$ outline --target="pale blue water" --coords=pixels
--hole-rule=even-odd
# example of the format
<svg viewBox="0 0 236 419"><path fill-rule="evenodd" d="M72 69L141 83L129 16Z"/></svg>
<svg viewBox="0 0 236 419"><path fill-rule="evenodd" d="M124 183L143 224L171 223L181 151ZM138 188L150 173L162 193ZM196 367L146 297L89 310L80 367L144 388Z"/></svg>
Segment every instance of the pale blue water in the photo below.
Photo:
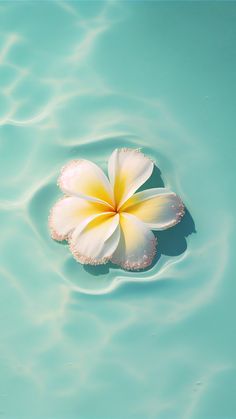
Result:
<svg viewBox="0 0 236 419"><path fill-rule="evenodd" d="M1 275L0 402L1 417L8 419L78 419L236 419L235 246L235 107L236 87L235 78L236 2L111 2L9 1L0 3L0 142L1 202L0 271ZM154 183L162 181L181 196L189 211L182 224L159 236L159 258L151 269L144 272L128 273L109 265L97 268L84 267L73 260L67 247L51 240L46 226L49 209L60 195L56 180L61 166L70 159L84 157L93 160L105 168L107 158L113 149L120 146L140 147L156 160L161 173L156 172Z"/></svg>

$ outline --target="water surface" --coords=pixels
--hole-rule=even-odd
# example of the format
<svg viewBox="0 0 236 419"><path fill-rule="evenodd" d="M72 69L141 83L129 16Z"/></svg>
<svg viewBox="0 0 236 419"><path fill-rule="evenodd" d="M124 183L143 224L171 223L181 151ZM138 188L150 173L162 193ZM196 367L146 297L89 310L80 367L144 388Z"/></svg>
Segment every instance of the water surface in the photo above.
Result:
<svg viewBox="0 0 236 419"><path fill-rule="evenodd" d="M0 1L0 127L1 223L0 258L1 287L0 392L0 412L2 417L16 419L106 419L156 418L161 419L236 419L235 331L235 192L235 105L236 89L235 76L236 2L203 2L31 1ZM60 195L56 180L61 166L71 159L80 157L90 159L106 169L106 161L115 147L141 147L158 165L151 186L167 186L180 195L189 211L180 225L159 235L159 255L151 269L136 273L126 272L110 264L97 268L83 266L75 262L66 246L52 241L48 235L47 222L49 209Z"/></svg>

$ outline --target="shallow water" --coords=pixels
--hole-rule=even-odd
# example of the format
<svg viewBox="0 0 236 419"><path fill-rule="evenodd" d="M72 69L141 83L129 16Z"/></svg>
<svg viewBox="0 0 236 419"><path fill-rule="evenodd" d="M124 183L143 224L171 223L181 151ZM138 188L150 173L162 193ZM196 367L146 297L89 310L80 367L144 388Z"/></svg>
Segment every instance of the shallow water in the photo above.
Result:
<svg viewBox="0 0 236 419"><path fill-rule="evenodd" d="M15 2L0 2L0 128L1 216L0 271L1 275L0 404L1 417L10 418L116 419L120 418L197 419L236 419L235 310L235 193L235 76L236 2ZM95 268L81 265L74 261L66 245L56 243L50 239L47 228L48 211L60 194L56 181L61 166L70 159L84 157L95 161L105 169L108 156L115 147L141 147L158 165L150 186L168 186L182 197L188 212L180 225L159 235L159 254L152 267L144 272L129 273L110 265Z"/></svg>

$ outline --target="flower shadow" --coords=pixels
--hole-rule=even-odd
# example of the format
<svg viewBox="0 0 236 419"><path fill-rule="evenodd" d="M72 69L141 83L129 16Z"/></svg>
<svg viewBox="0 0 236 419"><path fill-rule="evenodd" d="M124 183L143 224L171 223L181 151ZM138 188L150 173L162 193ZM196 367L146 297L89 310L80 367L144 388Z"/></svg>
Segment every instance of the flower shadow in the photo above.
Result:
<svg viewBox="0 0 236 419"><path fill-rule="evenodd" d="M164 187L164 182L162 178L160 169L155 165L151 176L142 186L139 190L144 190L154 188L160 188Z"/></svg>
<svg viewBox="0 0 236 419"><path fill-rule="evenodd" d="M186 251L187 247L187 242L186 238L191 234L196 233L195 224L193 219L190 213L185 206L185 214L180 223L169 229L161 231L155 231L154 234L157 239L157 254L152 264L149 269L155 265L158 261L162 255L174 257L174 256L178 256Z"/></svg>

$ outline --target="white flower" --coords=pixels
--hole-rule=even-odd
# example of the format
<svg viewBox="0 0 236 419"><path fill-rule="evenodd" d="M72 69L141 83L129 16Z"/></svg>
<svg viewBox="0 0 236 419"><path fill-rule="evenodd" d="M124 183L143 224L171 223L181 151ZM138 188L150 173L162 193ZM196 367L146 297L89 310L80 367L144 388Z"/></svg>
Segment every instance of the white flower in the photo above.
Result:
<svg viewBox="0 0 236 419"><path fill-rule="evenodd" d="M156 240L152 230L164 230L179 222L184 213L184 207L182 202L176 194L164 188L154 188L135 193L151 175L154 165L152 161L137 150L121 148L114 151L109 158L108 167L109 180L102 170L95 164L87 160L75 160L70 162L63 168L57 184L66 195L55 204L50 213L49 224L52 238L56 240L68 240L70 249L76 260L83 264L99 265L110 261L128 270L137 270L145 268L152 263L156 250Z"/></svg>

